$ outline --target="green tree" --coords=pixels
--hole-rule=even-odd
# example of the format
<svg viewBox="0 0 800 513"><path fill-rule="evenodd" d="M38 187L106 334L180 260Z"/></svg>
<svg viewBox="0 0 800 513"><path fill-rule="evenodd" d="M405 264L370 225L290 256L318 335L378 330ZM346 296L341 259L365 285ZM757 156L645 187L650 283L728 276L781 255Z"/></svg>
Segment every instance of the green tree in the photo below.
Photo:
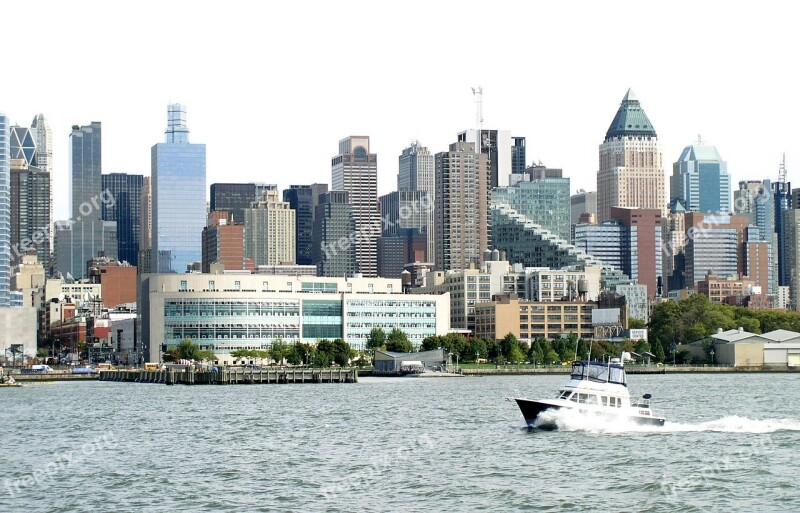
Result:
<svg viewBox="0 0 800 513"><path fill-rule="evenodd" d="M331 360L343 367L348 365L351 358L355 358L356 352L351 349L348 343L342 339L335 339L332 343L332 348L333 354L328 356L332 356Z"/></svg>
<svg viewBox="0 0 800 513"><path fill-rule="evenodd" d="M404 353L413 352L413 346L403 331L394 327L387 337L386 348L389 351Z"/></svg>
<svg viewBox="0 0 800 513"><path fill-rule="evenodd" d="M525 356L518 345L511 347L508 354L506 356L507 360L512 363L518 363L524 360ZM557 360L558 355L551 351L552 354L554 354Z"/></svg>
<svg viewBox="0 0 800 513"><path fill-rule="evenodd" d="M375 327L371 329L367 342L367 347L372 350L379 349L386 344L386 334L383 328Z"/></svg>
<svg viewBox="0 0 800 513"><path fill-rule="evenodd" d="M519 341L516 336L509 332L500 342L500 351L507 361L515 361L511 357L512 350L516 348L519 353Z"/></svg>
<svg viewBox="0 0 800 513"><path fill-rule="evenodd" d="M252 354L251 350L245 349L238 349L230 352L230 356L237 360L245 360L251 358Z"/></svg>
<svg viewBox="0 0 800 513"><path fill-rule="evenodd" d="M198 345L194 344L190 338L185 338L179 342L177 349L178 353L180 359L193 360L200 360L200 350Z"/></svg>
<svg viewBox="0 0 800 513"><path fill-rule="evenodd" d="M647 327L647 323L646 322L636 318L630 318L628 321L628 328L631 329L643 329Z"/></svg>
<svg viewBox="0 0 800 513"><path fill-rule="evenodd" d="M476 361L477 358L486 358L488 353L487 342L485 339L473 337L467 341L464 347L464 351L460 356L463 361Z"/></svg>
<svg viewBox="0 0 800 513"><path fill-rule="evenodd" d="M644 339L637 341L634 350L636 353L641 355L646 352L650 352L650 346Z"/></svg>
<svg viewBox="0 0 800 513"><path fill-rule="evenodd" d="M658 337L653 339L652 349L651 351L655 356L655 361L663 363L665 359L665 352L663 347Z"/></svg>
<svg viewBox="0 0 800 513"><path fill-rule="evenodd" d="M420 347L420 351L429 351L437 349L443 347L444 343L441 336L427 336L423 341Z"/></svg>
<svg viewBox="0 0 800 513"><path fill-rule="evenodd" d="M324 368L330 366L330 360L327 353L317 352L314 356L313 360L314 366Z"/></svg>
<svg viewBox="0 0 800 513"><path fill-rule="evenodd" d="M212 361L216 360L216 356L213 350L199 350L197 354L198 354L198 360L203 361Z"/></svg>
<svg viewBox="0 0 800 513"><path fill-rule="evenodd" d="M288 344L280 338L276 338L272 343L270 351L270 355L277 365L282 365L284 360L289 353L290 349Z"/></svg>

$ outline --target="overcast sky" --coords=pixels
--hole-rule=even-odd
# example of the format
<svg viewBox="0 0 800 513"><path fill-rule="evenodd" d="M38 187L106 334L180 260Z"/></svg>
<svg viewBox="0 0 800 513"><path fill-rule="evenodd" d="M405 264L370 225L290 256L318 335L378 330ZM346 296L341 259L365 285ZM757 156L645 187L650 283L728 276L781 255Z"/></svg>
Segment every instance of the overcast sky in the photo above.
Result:
<svg viewBox="0 0 800 513"><path fill-rule="evenodd" d="M398 154L415 138L435 153L446 150L459 131L475 127L475 105L471 87L481 85L484 90L484 128L502 129L527 138L528 160L564 169L573 189L596 190L598 148L628 86L634 89L662 141L666 176L683 148L699 136L720 150L736 185L740 179L776 179L782 152L786 153L790 180L797 180L800 104L798 100L796 6L788 2L760 2L739 7L729 3L693 2L473 2L469 1L337 2L100 2L24 1L2 3L6 60L0 90L0 110L25 127L39 111L49 119L54 134L56 219L67 216L68 137L71 125L103 122L103 172L150 173L150 146L163 140L168 102L186 104L191 142L207 143L207 183L261 181L285 187L293 183L331 182L330 159L337 152L339 140L349 135L370 135L372 152L378 154L379 194L395 189Z"/></svg>

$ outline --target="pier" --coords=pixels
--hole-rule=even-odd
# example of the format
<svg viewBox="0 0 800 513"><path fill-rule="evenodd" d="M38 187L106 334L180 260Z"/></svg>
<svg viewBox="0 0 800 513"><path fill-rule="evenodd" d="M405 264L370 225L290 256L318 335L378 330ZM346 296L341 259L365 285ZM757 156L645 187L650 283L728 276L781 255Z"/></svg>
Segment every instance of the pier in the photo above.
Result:
<svg viewBox="0 0 800 513"><path fill-rule="evenodd" d="M206 369L198 370L192 367L180 368L172 368L150 371L140 369L128 370L104 370L100 372L100 381L134 382L139 383L159 383L169 385L179 384L192 385L226 385L271 384L330 383L356 383L358 379L358 372L354 369L256 369L220 368L215 372Z"/></svg>

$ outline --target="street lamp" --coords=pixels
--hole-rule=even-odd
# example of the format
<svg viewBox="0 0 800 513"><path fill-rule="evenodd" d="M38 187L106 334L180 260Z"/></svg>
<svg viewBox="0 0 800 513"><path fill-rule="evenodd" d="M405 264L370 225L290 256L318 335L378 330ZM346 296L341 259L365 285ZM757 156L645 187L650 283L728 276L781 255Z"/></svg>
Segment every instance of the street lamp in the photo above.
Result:
<svg viewBox="0 0 800 513"><path fill-rule="evenodd" d="M476 363L479 369L479 353L480 352L476 351Z"/></svg>
<svg viewBox="0 0 800 513"><path fill-rule="evenodd" d="M714 356L715 352L713 348L712 348L710 352L711 357L712 361L712 367L714 364Z"/></svg>
<svg viewBox="0 0 800 513"><path fill-rule="evenodd" d="M677 365L676 364L676 360L677 346L674 346L672 351L673 353L673 366Z"/></svg>

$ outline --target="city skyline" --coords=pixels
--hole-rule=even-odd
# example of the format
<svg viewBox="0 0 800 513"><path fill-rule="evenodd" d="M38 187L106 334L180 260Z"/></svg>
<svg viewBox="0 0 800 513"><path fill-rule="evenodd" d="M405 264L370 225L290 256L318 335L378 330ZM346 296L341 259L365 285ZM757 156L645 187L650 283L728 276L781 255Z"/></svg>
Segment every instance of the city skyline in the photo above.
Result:
<svg viewBox="0 0 800 513"><path fill-rule="evenodd" d="M45 113L54 132L54 191L65 191L68 134L72 124L104 123L103 168L128 173L149 169L149 147L163 135L163 107L177 101L188 107L194 139L208 144L208 182L275 182L282 191L294 183L327 182L333 142L353 133L371 136L371 150L380 157L378 195L394 191L398 155L415 139L434 153L445 151L458 133L476 127L476 104L470 87L483 86L483 128L505 130L527 138L527 160L563 169L574 189L594 190L598 148L625 92L631 87L644 104L661 140L666 168L700 135L727 159L733 182L763 177L775 179L782 152L786 152L790 178L799 164L798 129L791 124L800 106L782 67L791 62L791 19L782 7L760 6L756 13L726 6L724 23L708 23L690 38L674 38L674 28L686 22L682 3L660 8L630 3L609 11L599 5L585 4L576 15L566 6L513 5L484 8L477 17L477 4L466 3L460 9L411 3L400 8L358 9L356 4L315 6L317 15L300 23L301 7L285 5L262 17L257 6L245 17L238 8L216 12L199 6L159 5L159 16L147 15L147 9L133 12L125 25L99 23L93 16L77 16L74 7L52 3L36 32L43 37L26 37L22 23L9 26L11 40L25 39L34 53L50 56L49 81L13 81L3 85L3 109L12 122L26 127L35 114ZM105 42L93 55L99 66L91 88L54 87L54 83L81 83L83 71L70 65L67 41L82 33L91 33ZM443 76L435 72L442 61L452 58L451 42L480 33L493 40L490 46L475 45L474 64ZM613 52L604 44L613 28L632 26L655 15L659 19L640 40L625 45L625 66L612 65ZM278 146L265 164L237 170L233 177L227 163L231 148ZM371 68L358 82L328 79L352 59ZM204 28L213 14L215 27L238 27L226 35L223 52ZM717 19L722 13L717 6L691 5L692 20ZM178 65L168 59L151 59L168 46L191 49ZM409 37L398 21L413 10L417 33L436 33L435 37ZM26 19L39 2L9 4L9 19ZM716 72L693 78L691 61L713 62ZM160 37L158 47L136 36L136 27L145 25ZM64 193L55 195L54 220L67 217ZM406 61L414 61L416 78L397 80ZM177 15L188 17L179 31L168 30ZM552 51L536 41L558 41ZM359 31L337 30L346 21ZM303 154L303 169L298 169L296 155ZM452 23L438 23L445 15ZM530 35L535 20L536 38Z"/></svg>

